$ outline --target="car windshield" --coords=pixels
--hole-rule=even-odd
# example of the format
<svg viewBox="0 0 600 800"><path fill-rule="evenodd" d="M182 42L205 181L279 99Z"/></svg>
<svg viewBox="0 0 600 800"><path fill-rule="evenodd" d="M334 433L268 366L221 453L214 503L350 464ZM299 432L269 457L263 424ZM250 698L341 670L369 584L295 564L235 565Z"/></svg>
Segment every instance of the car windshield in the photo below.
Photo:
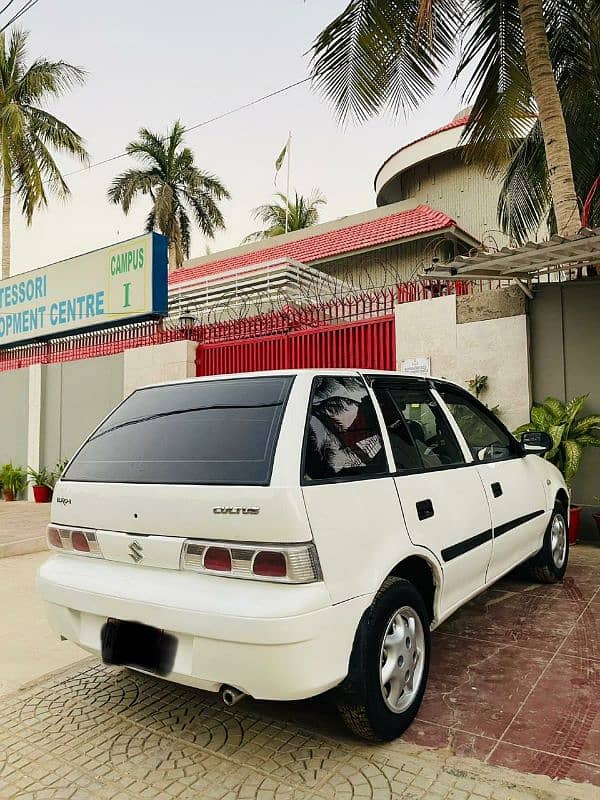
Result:
<svg viewBox="0 0 600 800"><path fill-rule="evenodd" d="M73 460L63 478L68 481L92 481L116 483L205 484L230 484L263 485L269 483L276 442L285 405L293 378L286 376L238 378L176 384L138 390L114 411L90 437Z"/></svg>

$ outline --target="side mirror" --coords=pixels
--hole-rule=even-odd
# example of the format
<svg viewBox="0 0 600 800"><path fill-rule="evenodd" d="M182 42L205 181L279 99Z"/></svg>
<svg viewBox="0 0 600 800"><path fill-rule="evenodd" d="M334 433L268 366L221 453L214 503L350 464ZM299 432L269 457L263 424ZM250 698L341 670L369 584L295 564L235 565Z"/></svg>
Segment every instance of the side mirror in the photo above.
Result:
<svg viewBox="0 0 600 800"><path fill-rule="evenodd" d="M542 456L553 448L553 439L547 432L541 431L528 431L521 434L521 444L526 454L527 453L533 453Z"/></svg>

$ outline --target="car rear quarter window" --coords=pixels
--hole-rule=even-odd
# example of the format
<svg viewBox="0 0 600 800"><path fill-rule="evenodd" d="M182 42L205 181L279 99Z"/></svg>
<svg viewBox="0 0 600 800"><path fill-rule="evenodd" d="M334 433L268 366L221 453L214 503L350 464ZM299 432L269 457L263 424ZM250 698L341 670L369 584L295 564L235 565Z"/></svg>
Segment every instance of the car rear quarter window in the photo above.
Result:
<svg viewBox="0 0 600 800"><path fill-rule="evenodd" d="M386 474L388 470L381 433L377 420L375 410L363 380L359 377L323 376L314 379L305 440L304 481L331 480L340 478L367 477Z"/></svg>
<svg viewBox="0 0 600 800"><path fill-rule="evenodd" d="M138 390L114 411L84 444L70 465L63 479L69 481L91 481L120 483L265 485L269 482L280 425L293 378L286 376L238 378L175 384Z"/></svg>

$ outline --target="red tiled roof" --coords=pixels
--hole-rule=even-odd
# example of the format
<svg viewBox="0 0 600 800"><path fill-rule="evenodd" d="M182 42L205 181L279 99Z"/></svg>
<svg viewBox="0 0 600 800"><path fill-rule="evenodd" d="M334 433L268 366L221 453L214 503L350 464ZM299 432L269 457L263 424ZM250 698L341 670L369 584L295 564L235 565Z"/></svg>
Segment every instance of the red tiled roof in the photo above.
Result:
<svg viewBox="0 0 600 800"><path fill-rule="evenodd" d="M377 172L375 178L375 184L380 173L387 163L399 153L417 143L434 136L442 132L466 125L469 119L469 115L467 114L454 119L448 123L402 146L388 157L383 163Z"/></svg>
<svg viewBox="0 0 600 800"><path fill-rule="evenodd" d="M440 230L455 226L455 221L444 213L435 210L426 205L422 204L412 209L286 243L243 253L229 258L219 259L172 272L169 277L169 283L173 284L214 275L235 270L264 262L285 258L290 258L306 263L310 263L397 241L406 238Z"/></svg>

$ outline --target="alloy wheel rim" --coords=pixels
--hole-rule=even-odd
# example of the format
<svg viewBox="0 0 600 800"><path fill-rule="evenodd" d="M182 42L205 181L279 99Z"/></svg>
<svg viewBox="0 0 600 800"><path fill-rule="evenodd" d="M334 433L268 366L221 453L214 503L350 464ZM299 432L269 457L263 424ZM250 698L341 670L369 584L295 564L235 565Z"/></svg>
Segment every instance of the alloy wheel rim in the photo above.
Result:
<svg viewBox="0 0 600 800"><path fill-rule="evenodd" d="M392 614L387 624L380 651L380 683L382 695L386 705L393 713L401 713L411 705L419 690L423 676L425 657L425 639L422 622L416 611L411 606L403 606Z"/></svg>
<svg viewBox="0 0 600 800"><path fill-rule="evenodd" d="M565 520L561 514L556 514L552 521L550 542L552 557L555 566L558 570L563 566L566 558L567 542L567 534Z"/></svg>

